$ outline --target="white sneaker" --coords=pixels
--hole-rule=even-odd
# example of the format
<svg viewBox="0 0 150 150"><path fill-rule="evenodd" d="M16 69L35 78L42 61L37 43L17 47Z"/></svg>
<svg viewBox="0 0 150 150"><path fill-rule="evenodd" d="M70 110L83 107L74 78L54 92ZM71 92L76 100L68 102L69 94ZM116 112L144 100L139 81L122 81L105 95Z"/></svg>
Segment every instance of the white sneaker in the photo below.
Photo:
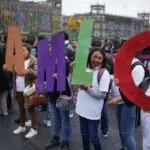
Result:
<svg viewBox="0 0 150 150"><path fill-rule="evenodd" d="M31 120L29 120L25 122L25 126L30 127L31 127L31 123L32 125Z"/></svg>
<svg viewBox="0 0 150 150"><path fill-rule="evenodd" d="M17 129L13 131L13 134L17 134L15 135L22 133L26 131L26 128L21 126L17 126L19 127Z"/></svg>
<svg viewBox="0 0 150 150"><path fill-rule="evenodd" d="M73 118L74 114L72 113L70 113L69 116L71 118Z"/></svg>
<svg viewBox="0 0 150 150"><path fill-rule="evenodd" d="M47 126L48 127L52 126L51 125L51 121L49 120L45 120L47 119L43 120L43 124Z"/></svg>
<svg viewBox="0 0 150 150"><path fill-rule="evenodd" d="M26 134L25 138L29 138L27 139L34 137L36 134L37 136L37 130L36 130L32 128L31 128L29 132Z"/></svg>
<svg viewBox="0 0 150 150"><path fill-rule="evenodd" d="M47 125L46 123L47 127L49 127L51 126L51 121L49 120L47 120Z"/></svg>
<svg viewBox="0 0 150 150"><path fill-rule="evenodd" d="M109 136L109 131L105 134L103 134L103 137L106 138Z"/></svg>
<svg viewBox="0 0 150 150"><path fill-rule="evenodd" d="M1 113L5 116L9 115L8 114L8 112Z"/></svg>

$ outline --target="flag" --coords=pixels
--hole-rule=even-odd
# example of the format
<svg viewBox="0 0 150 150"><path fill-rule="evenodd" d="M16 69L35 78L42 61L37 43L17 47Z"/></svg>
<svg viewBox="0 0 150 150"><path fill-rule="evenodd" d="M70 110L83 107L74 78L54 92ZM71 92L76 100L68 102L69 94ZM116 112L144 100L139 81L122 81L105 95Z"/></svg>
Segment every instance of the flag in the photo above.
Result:
<svg viewBox="0 0 150 150"><path fill-rule="evenodd" d="M75 22L74 21L74 16L72 16L69 18L68 25L69 26L74 26Z"/></svg>

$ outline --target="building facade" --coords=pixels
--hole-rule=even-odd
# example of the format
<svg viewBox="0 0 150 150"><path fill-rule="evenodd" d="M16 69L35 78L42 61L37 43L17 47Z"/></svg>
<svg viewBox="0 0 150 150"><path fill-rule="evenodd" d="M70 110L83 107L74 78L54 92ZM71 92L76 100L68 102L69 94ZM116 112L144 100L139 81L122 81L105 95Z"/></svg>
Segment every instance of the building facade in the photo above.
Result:
<svg viewBox="0 0 150 150"><path fill-rule="evenodd" d="M62 16L61 18L62 10L62 1L60 0L48 0L45 2L26 2L23 0L1 0L0 5L0 33L7 33L7 29L9 25L16 25L20 26L21 30L23 34L39 34L48 35L52 33L62 29Z"/></svg>
<svg viewBox="0 0 150 150"><path fill-rule="evenodd" d="M138 33L149 29L149 26L150 14L146 13L142 13L138 14L138 17L136 18L124 16L119 16L105 13L105 6L103 5L91 5L91 10L89 13L81 14L75 14L75 19L77 19L81 16L82 16L86 19L93 19L94 21L93 33L93 37L100 38L112 38L127 39L132 36ZM65 29L66 27L70 16L64 16L63 19Z"/></svg>

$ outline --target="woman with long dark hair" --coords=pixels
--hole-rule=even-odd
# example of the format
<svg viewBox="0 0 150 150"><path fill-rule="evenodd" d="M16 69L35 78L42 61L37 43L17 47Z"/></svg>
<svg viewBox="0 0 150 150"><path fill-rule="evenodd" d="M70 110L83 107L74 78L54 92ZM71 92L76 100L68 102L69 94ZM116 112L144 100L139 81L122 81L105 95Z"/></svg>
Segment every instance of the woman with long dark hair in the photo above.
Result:
<svg viewBox="0 0 150 150"><path fill-rule="evenodd" d="M76 108L76 112L79 116L80 123L80 127L82 139L82 142L84 150L90 150L90 143L92 143L95 149L96 150L100 150L102 149L98 135L98 132L99 122L101 118L101 112L104 104L104 100L106 96L109 89L110 80L110 76L109 72L105 68L105 52L100 50L101 49L93 49L89 54L87 62L87 71L93 73L93 78L92 85L89 87L81 83L79 92L78 92ZM104 68L104 71L101 77L100 81L98 81L98 76L100 68Z"/></svg>

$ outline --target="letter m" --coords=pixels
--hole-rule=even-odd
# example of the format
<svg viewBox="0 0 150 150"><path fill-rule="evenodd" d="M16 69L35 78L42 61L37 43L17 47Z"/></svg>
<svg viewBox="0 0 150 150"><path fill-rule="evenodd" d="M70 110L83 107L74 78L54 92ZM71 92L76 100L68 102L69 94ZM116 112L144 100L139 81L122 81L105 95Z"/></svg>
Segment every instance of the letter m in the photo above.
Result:
<svg viewBox="0 0 150 150"><path fill-rule="evenodd" d="M47 39L46 39L39 41L38 46L38 71L37 84L37 88L38 92L43 92L44 88L44 77L46 77L45 79L47 84L47 88L48 92L50 92L54 91L54 78L52 77L54 73L57 73L57 91L63 91L65 88L66 75L65 58L65 53L64 36L64 32L60 32L52 36L52 49L51 53L49 48L48 41Z"/></svg>

